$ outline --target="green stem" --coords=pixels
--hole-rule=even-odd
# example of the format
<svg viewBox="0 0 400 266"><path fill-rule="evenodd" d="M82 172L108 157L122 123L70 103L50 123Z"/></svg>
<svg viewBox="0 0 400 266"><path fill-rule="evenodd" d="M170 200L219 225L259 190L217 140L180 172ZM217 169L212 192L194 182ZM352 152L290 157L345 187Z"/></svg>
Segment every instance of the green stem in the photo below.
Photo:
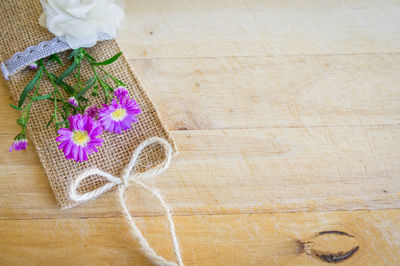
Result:
<svg viewBox="0 0 400 266"><path fill-rule="evenodd" d="M81 75L81 60L82 59L78 58L77 63L77 74L76 72L77 78L77 82L75 86L75 90L77 94L78 93L80 92L82 88Z"/></svg>
<svg viewBox="0 0 400 266"><path fill-rule="evenodd" d="M54 96L54 98L52 98L54 101L54 112L53 114L56 127L57 131L59 128L57 116L57 113L60 113L61 116L65 115L66 117L66 113L63 114L61 109L58 108L58 102L65 104L66 102L57 85L53 77L51 76L46 67L44 67L44 71L47 77L50 81L52 84L54 89L52 93ZM60 99L57 99L57 95L58 95Z"/></svg>
<svg viewBox="0 0 400 266"><path fill-rule="evenodd" d="M95 76L96 80L96 82L98 82L103 89L103 91L105 95L105 102L107 105L108 100L112 100L112 96L109 95L108 90L108 89L105 83L98 74L94 65L91 64L91 67Z"/></svg>
<svg viewBox="0 0 400 266"><path fill-rule="evenodd" d="M33 102L37 101L35 100L31 97L29 97L30 101L29 102L25 107L23 112L21 116L24 120L24 122L22 126L22 130L21 133L24 134L25 134L27 125L28 124L30 112ZM37 97L40 86L41 80L42 80L43 72L41 72L33 94L35 97L36 95ZM39 65L42 66L43 66L43 60L39 60Z"/></svg>
<svg viewBox="0 0 400 266"><path fill-rule="evenodd" d="M57 106L58 108L57 101L57 95L54 95L54 106L55 106L54 110L54 114L53 114L56 127L58 130L57 126L58 122L57 117L57 110L58 112L57 108L58 110Z"/></svg>
<svg viewBox="0 0 400 266"><path fill-rule="evenodd" d="M94 66L97 68L101 70L116 83L117 86L122 86L126 87L126 84L125 84L115 77L109 73L101 67L99 66Z"/></svg>

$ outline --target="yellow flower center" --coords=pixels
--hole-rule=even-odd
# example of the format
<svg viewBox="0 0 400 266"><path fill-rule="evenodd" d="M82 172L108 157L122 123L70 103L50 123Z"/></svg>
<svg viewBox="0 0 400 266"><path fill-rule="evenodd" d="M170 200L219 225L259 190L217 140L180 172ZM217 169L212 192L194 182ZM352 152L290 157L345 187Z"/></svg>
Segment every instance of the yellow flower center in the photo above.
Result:
<svg viewBox="0 0 400 266"><path fill-rule="evenodd" d="M119 121L123 120L126 116L127 114L126 110L122 108L120 108L116 109L111 115L111 118L115 121Z"/></svg>
<svg viewBox="0 0 400 266"><path fill-rule="evenodd" d="M90 139L87 132L86 131L76 130L73 134L72 139L74 143L81 146L85 146Z"/></svg>

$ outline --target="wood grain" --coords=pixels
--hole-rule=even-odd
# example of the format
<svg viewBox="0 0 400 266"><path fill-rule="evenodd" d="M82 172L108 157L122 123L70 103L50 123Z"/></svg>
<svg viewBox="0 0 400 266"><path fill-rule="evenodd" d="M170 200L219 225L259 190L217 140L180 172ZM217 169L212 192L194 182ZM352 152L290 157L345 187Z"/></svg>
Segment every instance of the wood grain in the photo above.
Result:
<svg viewBox="0 0 400 266"><path fill-rule="evenodd" d="M400 5L396 0L378 1L340 1L306 0L297 1L221 0L183 1L154 0L144 1L127 1L127 8L129 15L126 30L119 36L119 41L130 58L228 57L237 56L341 54L400 53Z"/></svg>
<svg viewBox="0 0 400 266"><path fill-rule="evenodd" d="M400 105L398 100L400 96L400 55L335 55L333 56L291 56L244 58L159 59L131 60L136 72L163 116L169 130L238 129L280 127L345 126L354 125L400 125ZM4 89L0 91L0 104L5 107L0 109L0 132L16 132L18 128L15 122L17 112L7 107L12 102L8 90ZM2 79L0 86L7 88Z"/></svg>
<svg viewBox="0 0 400 266"><path fill-rule="evenodd" d="M400 221L400 9L399 1L325 1L321 0L279 1L242 0L198 1L134 0L127 3L128 26L118 40L176 140L180 153L166 173L145 182L160 189L174 212L177 232L183 251L185 265L327 265L334 262L340 265L399 265ZM112 192L72 210L60 211L32 146L22 153L6 153L13 137L18 133L17 112L7 106L12 102L4 80L0 79L0 221L0 265L147 265L146 261L129 235ZM130 187L126 195L131 212L154 248L169 259L173 257L165 220L153 199L135 187Z"/></svg>
<svg viewBox="0 0 400 266"><path fill-rule="evenodd" d="M400 185L398 180L400 165L400 142L393 141L398 135L400 126L367 126L369 127L297 128L281 128L257 130L238 130L186 131L172 132L181 151L165 174L145 182L160 189L175 212L179 215L303 211L342 210L400 208ZM5 218L22 217L48 218L60 215L47 181L31 148L24 156L20 154L0 154L0 161L11 159L12 163L0 166L9 176L0 180L1 187L7 188L0 190L0 210ZM63 212L64 217L106 217L119 215L114 195L107 195L81 207ZM128 201L134 215L159 215L161 210L152 208L155 202L148 196L132 186L127 193ZM7 137L0 136L2 150L7 148ZM13 197L7 196L13 190Z"/></svg>
<svg viewBox="0 0 400 266"><path fill-rule="evenodd" d="M339 265L396 265L398 261L397 251L400 247L400 210L386 210L382 211L324 212L222 215L181 216L175 217L177 232L183 251L183 259L186 265L329 265L321 259L309 253L302 246L301 242L308 242L312 246L312 252L321 251L325 254L336 254L337 250L350 249L355 245L359 248L353 255L343 260ZM0 265L19 265L23 264L36 265L133 265L147 265L138 248L129 236L127 227L122 218L105 218L70 219L32 220L0 220ZM169 237L166 231L165 219L158 217L136 219L151 243L158 252L169 259L173 258ZM328 231L338 231L346 233L354 237L333 234L319 235Z"/></svg>
<svg viewBox="0 0 400 266"><path fill-rule="evenodd" d="M297 127L400 124L400 75L400 55L335 55L331 56L290 56L243 58L158 59L146 60L132 60L136 71L163 115L166 119L168 127L172 130L191 129L223 129L281 127Z"/></svg>

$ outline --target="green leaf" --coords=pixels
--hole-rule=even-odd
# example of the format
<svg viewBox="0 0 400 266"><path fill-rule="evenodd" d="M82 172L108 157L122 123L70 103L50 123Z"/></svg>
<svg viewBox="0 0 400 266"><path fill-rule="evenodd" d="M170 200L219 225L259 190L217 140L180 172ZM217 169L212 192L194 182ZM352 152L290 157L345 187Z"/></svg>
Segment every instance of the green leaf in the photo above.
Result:
<svg viewBox="0 0 400 266"><path fill-rule="evenodd" d="M106 75L106 77L110 77L116 84L118 86L122 86L127 87L127 85L123 82L112 75L102 68L103 67L97 66L99 69L103 71Z"/></svg>
<svg viewBox="0 0 400 266"><path fill-rule="evenodd" d="M66 115L62 112L60 110L60 113L63 119L66 120L67 119Z"/></svg>
<svg viewBox="0 0 400 266"><path fill-rule="evenodd" d="M116 61L122 54L122 52L120 52L118 53L109 59L106 60L102 62L92 62L93 65L97 66L108 65Z"/></svg>
<svg viewBox="0 0 400 266"><path fill-rule="evenodd" d="M59 78L55 75L55 74L50 72L49 75L49 79L55 81Z"/></svg>
<svg viewBox="0 0 400 266"><path fill-rule="evenodd" d="M84 83L84 85L87 85L93 81L91 80L95 77L93 77L91 78Z"/></svg>
<svg viewBox="0 0 400 266"><path fill-rule="evenodd" d="M50 58L52 61L56 61L57 62L62 66L64 66L64 65L61 60L57 54L54 54L50 56Z"/></svg>
<svg viewBox="0 0 400 266"><path fill-rule="evenodd" d="M53 93L54 92L44 95L31 98L36 101L37 100L42 100L50 98Z"/></svg>
<svg viewBox="0 0 400 266"><path fill-rule="evenodd" d="M73 95L75 92L74 88L66 83L62 81L61 81L59 85L61 86L68 95Z"/></svg>
<svg viewBox="0 0 400 266"><path fill-rule="evenodd" d="M34 77L28 84L24 89L20 96L19 103L18 102L18 107L21 107L30 91L33 89L39 80L40 79L41 79L43 71L43 66L41 66Z"/></svg>
<svg viewBox="0 0 400 266"><path fill-rule="evenodd" d="M69 54L68 60L71 60L74 56L80 52L79 49L80 48L73 50L70 55Z"/></svg>
<svg viewBox="0 0 400 266"><path fill-rule="evenodd" d="M85 87L76 95L77 97L78 98L84 95L87 91L89 89L95 84L96 80L96 79L92 77L92 78L89 79L90 83Z"/></svg>
<svg viewBox="0 0 400 266"><path fill-rule="evenodd" d="M75 91L72 86L69 85L63 81L62 81L57 85L61 86L68 95L72 95L76 92ZM49 73L49 74L53 80L58 80L58 77L53 73Z"/></svg>
<svg viewBox="0 0 400 266"><path fill-rule="evenodd" d="M15 106L16 105L10 104L11 107L16 110L23 110L23 108Z"/></svg>
<svg viewBox="0 0 400 266"><path fill-rule="evenodd" d="M81 61L85 56L85 50L82 48L78 48L78 52L74 55L74 62L79 65Z"/></svg>
<svg viewBox="0 0 400 266"><path fill-rule="evenodd" d="M119 86L122 86L127 87L127 85L115 77L111 75L107 75Z"/></svg>
<svg viewBox="0 0 400 266"><path fill-rule="evenodd" d="M60 103L64 102L60 99L53 99L55 98L50 97L45 100L53 101L52 102L54 103L55 100L58 102L62 102Z"/></svg>
<svg viewBox="0 0 400 266"><path fill-rule="evenodd" d="M46 126L47 129L53 121L54 117L54 115L52 115Z"/></svg>
<svg viewBox="0 0 400 266"><path fill-rule="evenodd" d="M97 97L99 95L98 92L98 84L96 84L93 89L91 94L92 96Z"/></svg>
<svg viewBox="0 0 400 266"><path fill-rule="evenodd" d="M109 92L109 88L110 86L104 82L101 78L98 78L98 80L103 90L105 98L105 104L108 104L108 100L110 97Z"/></svg>
<svg viewBox="0 0 400 266"><path fill-rule="evenodd" d="M58 78L56 82L57 85L61 85L60 84L63 80L65 78L73 72L77 66L77 63L74 61Z"/></svg>
<svg viewBox="0 0 400 266"><path fill-rule="evenodd" d="M65 124L66 121L65 120L57 123L56 124L57 128L58 127Z"/></svg>
<svg viewBox="0 0 400 266"><path fill-rule="evenodd" d="M113 92L114 92L114 89L103 80L100 78L98 80L103 89ZM106 91L105 92L106 94Z"/></svg>
<svg viewBox="0 0 400 266"><path fill-rule="evenodd" d="M91 61L96 62L97 60L91 56L91 55L86 52L85 51L85 56L91 60Z"/></svg>
<svg viewBox="0 0 400 266"><path fill-rule="evenodd" d="M63 108L64 112L65 112L66 118L64 119L67 119L70 115L69 104L67 103L65 103L62 108Z"/></svg>

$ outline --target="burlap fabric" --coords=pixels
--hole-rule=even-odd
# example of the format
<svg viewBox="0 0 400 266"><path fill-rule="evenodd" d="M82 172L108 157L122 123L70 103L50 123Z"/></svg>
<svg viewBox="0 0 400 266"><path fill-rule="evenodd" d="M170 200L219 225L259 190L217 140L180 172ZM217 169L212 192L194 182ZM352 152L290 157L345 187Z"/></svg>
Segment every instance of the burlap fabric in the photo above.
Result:
<svg viewBox="0 0 400 266"><path fill-rule="evenodd" d="M122 57L105 69L126 83L132 96L138 103L142 111L132 129L118 135L106 132L102 136L105 142L98 152L90 155L88 161L81 163L70 160L66 160L62 151L58 149L58 144L55 140L57 135L54 127L45 128L53 109L53 103L49 101L41 101L32 106L28 130L30 145L34 144L40 160L47 175L58 203L63 208L69 208L78 204L69 199L67 192L72 179L88 167L96 167L117 177L128 162L134 149L142 142L152 136L158 136L167 140L173 147L176 153L175 144L142 86L133 72L125 57ZM38 18L42 12L41 6L38 0L26 0L22 1L10 0L0 0L0 28L1 32L0 45L0 61L5 61L19 51L24 51L27 47L51 40L54 36L38 24ZM164 159L160 146L154 145L144 151L135 170L143 172L161 163ZM16 102L25 85L34 77L34 71L24 69L9 78L8 84L11 94ZM99 60L104 60L116 54L120 49L115 41L105 41L97 44L94 48L87 49L89 53ZM83 193L100 187L105 181L99 177L93 176L86 179L82 184L79 190ZM41 94L48 94L51 90L51 84L44 78L41 84ZM93 75L89 66L83 64L82 71L83 81L88 79ZM54 63L48 68L54 73L59 74L65 69ZM101 103L104 99L100 93L100 98L90 97L92 103ZM67 58L70 52L63 52L60 57L64 62L69 64Z"/></svg>

